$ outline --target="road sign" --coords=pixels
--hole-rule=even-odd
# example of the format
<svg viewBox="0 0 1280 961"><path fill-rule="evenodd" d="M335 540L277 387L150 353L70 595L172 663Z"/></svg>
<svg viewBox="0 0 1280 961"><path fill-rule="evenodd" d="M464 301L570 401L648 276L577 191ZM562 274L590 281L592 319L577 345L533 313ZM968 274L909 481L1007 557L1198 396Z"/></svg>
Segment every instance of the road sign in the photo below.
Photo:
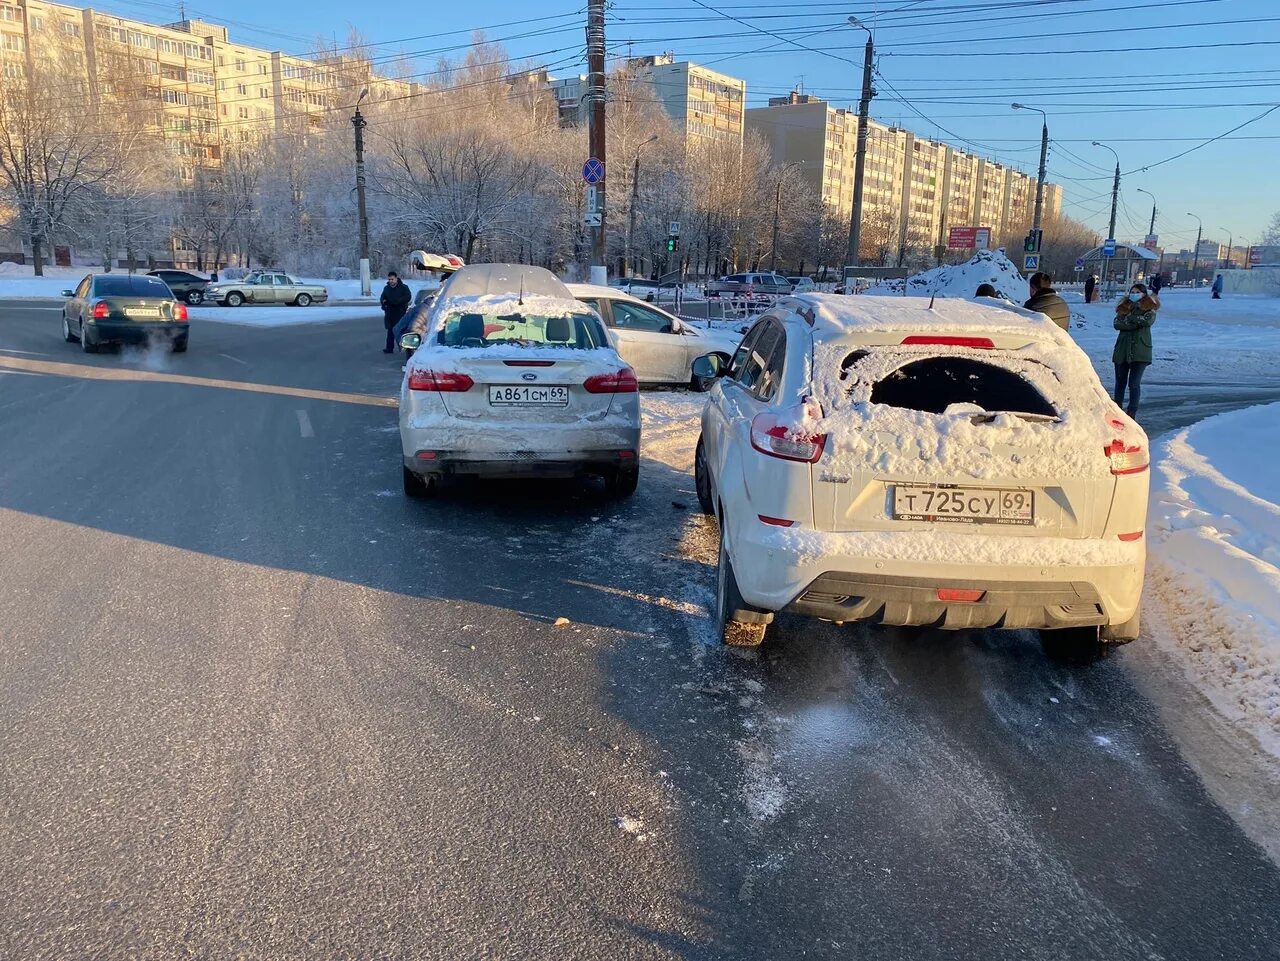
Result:
<svg viewBox="0 0 1280 961"><path fill-rule="evenodd" d="M674 236L678 236L680 233L680 222L674 221L669 223L669 235Z"/></svg>
<svg viewBox="0 0 1280 961"><path fill-rule="evenodd" d="M1102 251L1104 257L1110 258L1115 256L1116 252L1116 239L1106 239L1104 243Z"/></svg>
<svg viewBox="0 0 1280 961"><path fill-rule="evenodd" d="M1075 262L1074 268L1077 272L1085 270L1085 262L1083 258L1078 258Z"/></svg>
<svg viewBox="0 0 1280 961"><path fill-rule="evenodd" d="M1030 271L1039 269L1040 254L1028 254L1024 256L1024 270Z"/></svg>
<svg viewBox="0 0 1280 961"><path fill-rule="evenodd" d="M588 184L585 189L586 193L586 210L591 211L598 211L600 208L599 199L599 191L597 186L592 184Z"/></svg>
<svg viewBox="0 0 1280 961"><path fill-rule="evenodd" d="M1143 245L1146 249L1155 250L1158 248L1159 239L1157 234L1150 234L1145 237Z"/></svg>
<svg viewBox="0 0 1280 961"><path fill-rule="evenodd" d="M605 174L605 168L604 163L595 157L591 157L584 163L583 170L583 178L586 183L590 185L595 185L603 181Z"/></svg>
<svg viewBox="0 0 1280 961"><path fill-rule="evenodd" d="M1078 273L1082 273L1085 269L1083 264L1078 264L1073 267L1074 272Z"/></svg>
<svg viewBox="0 0 1280 961"><path fill-rule="evenodd" d="M589 210L584 214L583 221L584 226L591 227L598 227L602 226L603 218L602 212L597 210Z"/></svg>

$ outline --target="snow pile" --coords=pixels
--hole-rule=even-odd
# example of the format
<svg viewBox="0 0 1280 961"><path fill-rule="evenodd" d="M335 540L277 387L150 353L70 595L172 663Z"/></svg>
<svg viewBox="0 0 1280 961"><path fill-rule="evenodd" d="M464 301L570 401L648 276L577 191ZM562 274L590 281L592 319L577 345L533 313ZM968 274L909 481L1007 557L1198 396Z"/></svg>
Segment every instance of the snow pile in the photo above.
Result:
<svg viewBox="0 0 1280 961"><path fill-rule="evenodd" d="M1021 304L1030 298L1029 285L1015 264L1006 257L1003 249L978 251L972 259L965 264L944 266L919 273L904 280L885 281L868 289L865 293L875 295L901 295L905 292L909 296L932 296L968 299L974 297L977 288L984 283L990 283L1002 298Z"/></svg>
<svg viewBox="0 0 1280 961"><path fill-rule="evenodd" d="M1267 748L1280 755L1280 453L1280 403L1215 416L1177 433L1167 443L1155 477L1150 522L1153 565L1151 586L1169 616L1171 633L1157 632L1157 637L1183 659L1189 675L1222 713L1248 726Z"/></svg>
<svg viewBox="0 0 1280 961"><path fill-rule="evenodd" d="M8 261L0 263L0 298L60 298L63 290L75 287L94 268L48 266L44 268L45 276L37 278L31 265L21 265Z"/></svg>

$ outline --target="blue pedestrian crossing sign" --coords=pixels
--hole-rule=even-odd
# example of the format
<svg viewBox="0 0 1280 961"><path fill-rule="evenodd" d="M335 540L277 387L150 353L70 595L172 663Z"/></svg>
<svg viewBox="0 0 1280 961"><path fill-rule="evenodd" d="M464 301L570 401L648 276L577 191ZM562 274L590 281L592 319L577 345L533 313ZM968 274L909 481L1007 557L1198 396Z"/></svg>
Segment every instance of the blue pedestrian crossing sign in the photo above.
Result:
<svg viewBox="0 0 1280 961"><path fill-rule="evenodd" d="M1038 270L1039 268L1040 254L1026 254L1024 257L1024 270Z"/></svg>

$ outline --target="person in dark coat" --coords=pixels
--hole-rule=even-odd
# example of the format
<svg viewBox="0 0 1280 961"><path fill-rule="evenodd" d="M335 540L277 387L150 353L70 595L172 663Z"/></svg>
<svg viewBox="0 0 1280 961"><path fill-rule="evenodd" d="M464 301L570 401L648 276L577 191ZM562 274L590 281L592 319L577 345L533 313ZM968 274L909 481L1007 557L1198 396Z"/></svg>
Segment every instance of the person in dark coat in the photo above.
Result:
<svg viewBox="0 0 1280 961"><path fill-rule="evenodd" d="M1091 273L1086 279L1084 287L1085 299L1086 304L1092 303L1094 299L1097 283L1097 276Z"/></svg>
<svg viewBox="0 0 1280 961"><path fill-rule="evenodd" d="M1114 399L1117 406L1124 406L1127 386L1128 400L1127 412L1130 417L1136 417L1140 398L1142 376L1153 360L1153 345L1151 329L1155 322L1160 303L1148 290L1144 284L1134 283L1126 296L1117 306L1113 327L1119 331L1113 353L1116 377Z"/></svg>
<svg viewBox="0 0 1280 961"><path fill-rule="evenodd" d="M1217 274L1211 288L1212 292L1212 299L1220 299L1224 289L1224 278L1222 274Z"/></svg>
<svg viewBox="0 0 1280 961"><path fill-rule="evenodd" d="M1150 290L1153 296L1158 296L1159 292L1162 288L1164 283L1162 274L1156 273L1151 277Z"/></svg>
<svg viewBox="0 0 1280 961"><path fill-rule="evenodd" d="M392 271L388 275L388 279L380 298L380 304L384 314L384 325L386 332L386 343L383 352L389 354L394 352L394 330L407 311L412 299L412 295L407 286L401 282L396 272Z"/></svg>
<svg viewBox="0 0 1280 961"><path fill-rule="evenodd" d="M1070 308L1052 286L1053 277L1044 271L1033 274L1029 281L1032 295L1024 304L1025 308L1045 314L1064 330L1068 330L1070 323Z"/></svg>

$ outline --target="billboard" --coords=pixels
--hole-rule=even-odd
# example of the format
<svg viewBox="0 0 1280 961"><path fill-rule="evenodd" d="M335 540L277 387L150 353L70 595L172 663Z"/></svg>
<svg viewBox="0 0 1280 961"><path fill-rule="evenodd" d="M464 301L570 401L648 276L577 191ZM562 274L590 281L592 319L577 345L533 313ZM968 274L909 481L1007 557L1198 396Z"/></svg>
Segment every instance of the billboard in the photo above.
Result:
<svg viewBox="0 0 1280 961"><path fill-rule="evenodd" d="M1259 246L1250 246L1248 253L1248 263L1249 267L1267 264L1280 264L1280 245L1263 245Z"/></svg>
<svg viewBox="0 0 1280 961"><path fill-rule="evenodd" d="M990 249L991 227L962 226L949 228L948 241L948 249Z"/></svg>

